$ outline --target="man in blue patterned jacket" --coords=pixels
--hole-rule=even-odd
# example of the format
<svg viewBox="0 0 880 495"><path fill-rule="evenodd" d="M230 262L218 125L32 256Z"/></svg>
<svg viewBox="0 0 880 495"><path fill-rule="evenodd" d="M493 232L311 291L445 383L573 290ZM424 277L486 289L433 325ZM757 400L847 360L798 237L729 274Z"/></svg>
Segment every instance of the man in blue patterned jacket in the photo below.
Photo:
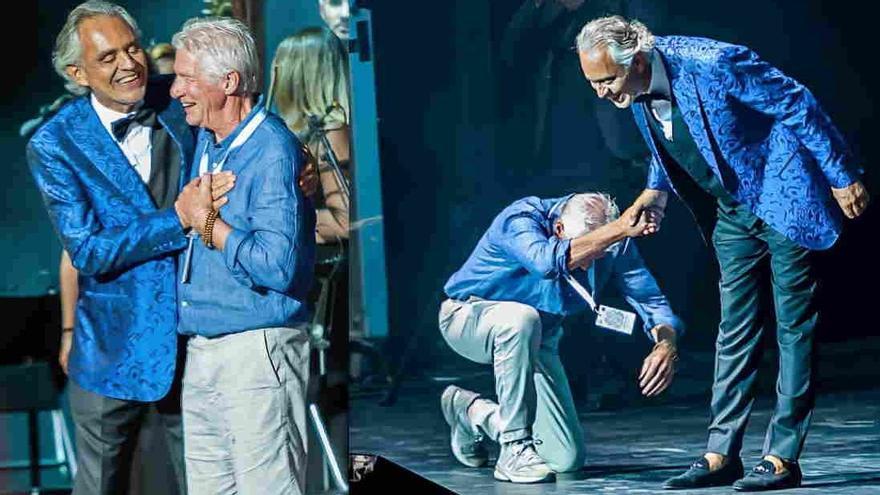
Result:
<svg viewBox="0 0 880 495"><path fill-rule="evenodd" d="M184 224L173 206L187 173L195 144L180 104L169 97L171 78L147 79L146 56L140 46L137 24L123 8L109 3L92 1L77 6L69 15L57 39L53 59L56 71L65 78L68 90L80 96L68 104L34 134L27 147L28 162L63 245L80 275L73 344L68 366L71 408L76 426L78 469L74 489L75 494L126 493L133 447L147 408L167 395L169 408L158 407L167 430L179 488L183 491L182 433L178 397L169 393L174 379L177 353L176 264L173 253L185 246Z"/></svg>
<svg viewBox="0 0 880 495"><path fill-rule="evenodd" d="M583 73L599 97L610 101L619 108L631 108L652 156L647 186L633 206L650 210L661 220L669 189L686 197L688 192L711 199L717 217L712 238L721 270L721 308L707 452L685 473L667 481L664 488L675 489L732 484L740 491L777 489L799 486L802 476L798 463L813 408L811 361L818 310L815 303L816 284L809 251L831 247L840 233L843 213L851 219L861 215L870 200L859 178L862 170L852 165L845 143L809 90L762 60L748 48L701 38L683 37L654 37L643 24L614 16L590 21L576 38ZM767 310L761 304L762 275L769 261L781 363L777 384L778 401L764 444L762 461L744 478L740 453L743 435L752 404L763 316Z"/></svg>
<svg viewBox="0 0 880 495"><path fill-rule="evenodd" d="M631 208L618 218L617 207L607 194L585 193L550 199L527 197L510 204L494 220L464 265L449 279L443 290L449 298L442 303L438 322L445 341L459 354L475 362L494 365L497 403L452 384L441 396L441 409L451 429L451 448L456 459L469 467L479 467L488 462L484 439L491 439L502 446L493 474L496 479L518 483L551 481L558 472L580 471L584 460L583 434L559 354L562 318L588 309L587 297L598 301L608 285L614 284L643 320L645 333L656 345L643 363L639 382L643 395L654 396L666 389L673 380L676 340L683 327L643 261L631 237L651 234L657 229L651 214Z"/></svg>

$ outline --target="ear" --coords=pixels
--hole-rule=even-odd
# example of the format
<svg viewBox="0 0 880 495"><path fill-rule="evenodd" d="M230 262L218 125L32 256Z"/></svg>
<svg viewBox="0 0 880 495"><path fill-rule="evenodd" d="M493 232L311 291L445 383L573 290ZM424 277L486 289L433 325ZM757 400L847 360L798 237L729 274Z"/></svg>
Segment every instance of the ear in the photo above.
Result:
<svg viewBox="0 0 880 495"><path fill-rule="evenodd" d="M557 237L561 239L564 238L564 227L563 223L559 220L554 221L554 233Z"/></svg>
<svg viewBox="0 0 880 495"><path fill-rule="evenodd" d="M241 78L240 74L236 71L231 71L226 74L224 81L224 93L227 95L234 95L238 93L241 86Z"/></svg>
<svg viewBox="0 0 880 495"><path fill-rule="evenodd" d="M89 87L88 81L85 75L83 70L77 65L66 65L65 71L69 77L75 81L79 86Z"/></svg>

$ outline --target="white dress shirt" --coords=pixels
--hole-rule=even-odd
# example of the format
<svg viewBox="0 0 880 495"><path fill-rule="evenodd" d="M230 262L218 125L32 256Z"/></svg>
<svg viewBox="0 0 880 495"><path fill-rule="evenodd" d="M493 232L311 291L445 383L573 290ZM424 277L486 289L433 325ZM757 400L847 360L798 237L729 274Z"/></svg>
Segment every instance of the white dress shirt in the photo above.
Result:
<svg viewBox="0 0 880 495"><path fill-rule="evenodd" d="M145 183L148 183L151 171L151 135L152 129L134 121L130 126L125 137L121 142L117 141L123 153ZM112 132L112 123L117 120L133 114L135 112L124 113L118 112L102 105L92 93L91 103L104 127L110 135L112 139L116 140Z"/></svg>
<svg viewBox="0 0 880 495"><path fill-rule="evenodd" d="M662 96L667 99L651 99L650 104L651 110L654 117L657 121L661 123L666 139L672 141L673 137L671 90L669 79L664 65L661 56L655 48L652 53L651 68L652 73L648 91L649 94Z"/></svg>

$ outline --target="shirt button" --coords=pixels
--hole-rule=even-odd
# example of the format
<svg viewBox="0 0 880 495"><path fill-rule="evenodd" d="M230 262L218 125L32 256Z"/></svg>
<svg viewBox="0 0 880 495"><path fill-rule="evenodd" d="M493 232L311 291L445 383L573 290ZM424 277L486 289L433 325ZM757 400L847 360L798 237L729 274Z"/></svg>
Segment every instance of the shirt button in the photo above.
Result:
<svg viewBox="0 0 880 495"><path fill-rule="evenodd" d="M190 305L190 303L189 302L184 300L184 301L181 302L181 306L184 307L189 307Z"/></svg>

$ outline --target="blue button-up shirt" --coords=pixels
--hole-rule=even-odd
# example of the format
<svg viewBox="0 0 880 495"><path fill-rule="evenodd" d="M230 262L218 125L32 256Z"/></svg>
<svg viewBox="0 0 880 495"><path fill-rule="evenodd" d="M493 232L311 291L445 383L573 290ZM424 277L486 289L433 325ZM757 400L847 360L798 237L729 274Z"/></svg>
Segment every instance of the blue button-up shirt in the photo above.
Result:
<svg viewBox="0 0 880 495"><path fill-rule="evenodd" d="M233 228L223 250L209 249L197 238L188 283L178 283L179 332L189 335L215 336L259 328L290 326L308 319L306 299L312 280L315 245L314 235L315 219L314 208L304 196L297 183L300 172L305 165L297 139L278 116L270 114L243 145L231 151L222 169L236 174L236 184L228 196L229 203L220 209L220 217ZM202 151L207 148L210 164L218 161L245 126L263 107L259 102L244 121L220 143L216 143L213 131L200 129L192 175L197 176Z"/></svg>
<svg viewBox="0 0 880 495"><path fill-rule="evenodd" d="M643 321L645 331L650 337L650 329L659 324L668 324L680 334L684 328L683 323L673 312L650 272L645 266L634 242L629 239L613 244L603 257L594 261L588 270L576 270L569 272L567 265L570 239L558 239L553 232L553 224L559 215L562 204L571 196L545 200L534 197L528 197L515 202L503 210L493 221L462 268L451 276L443 289L449 298L466 301L471 296L491 300L514 301L529 305L544 313L560 316L571 315L585 310L589 307L564 278L570 274L592 293L598 304L602 304L602 292L608 281L612 281Z"/></svg>

